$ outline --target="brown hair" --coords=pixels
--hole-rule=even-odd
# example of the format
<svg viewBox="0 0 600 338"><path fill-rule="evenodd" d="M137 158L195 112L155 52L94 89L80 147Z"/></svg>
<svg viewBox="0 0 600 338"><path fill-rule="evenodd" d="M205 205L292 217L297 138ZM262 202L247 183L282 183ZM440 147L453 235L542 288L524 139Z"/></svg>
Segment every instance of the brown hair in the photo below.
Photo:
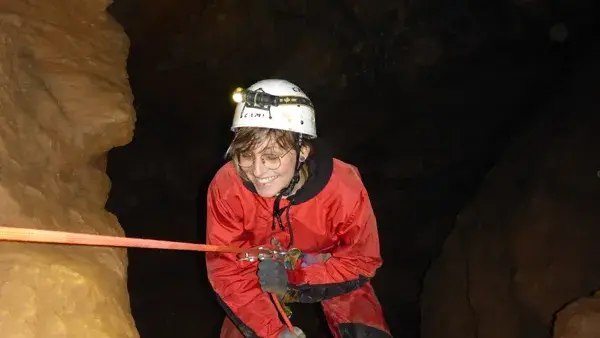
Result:
<svg viewBox="0 0 600 338"><path fill-rule="evenodd" d="M266 139L276 142L279 147L286 151L291 150L296 150L296 138L294 132L275 129L252 127L244 127L237 130L229 149L229 154L234 164L235 169L242 179L248 181L247 177L243 170L239 167L238 156L241 154L251 153ZM309 176L309 171L308 166L305 161L302 165L300 172L301 180L307 180ZM309 141L303 138L303 145L310 147Z"/></svg>

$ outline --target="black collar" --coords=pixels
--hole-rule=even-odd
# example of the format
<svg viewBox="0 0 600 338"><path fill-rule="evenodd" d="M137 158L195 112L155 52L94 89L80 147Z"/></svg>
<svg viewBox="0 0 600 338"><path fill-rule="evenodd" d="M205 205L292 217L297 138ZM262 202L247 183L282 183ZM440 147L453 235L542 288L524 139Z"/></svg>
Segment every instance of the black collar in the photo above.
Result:
<svg viewBox="0 0 600 338"><path fill-rule="evenodd" d="M322 191L329 181L333 170L333 157L331 153L331 150L325 141L321 139L315 139L312 143L311 153L306 161L308 165L310 174L308 179L300 189L294 194L294 204L299 204L308 201ZM244 186L253 193L257 193L254 186L250 181L244 181Z"/></svg>

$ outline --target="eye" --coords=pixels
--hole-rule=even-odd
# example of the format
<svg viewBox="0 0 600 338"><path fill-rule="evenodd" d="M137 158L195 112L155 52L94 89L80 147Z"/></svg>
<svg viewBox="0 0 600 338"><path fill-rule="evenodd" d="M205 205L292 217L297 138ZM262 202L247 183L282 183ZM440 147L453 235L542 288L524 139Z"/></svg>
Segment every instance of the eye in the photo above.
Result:
<svg viewBox="0 0 600 338"><path fill-rule="evenodd" d="M265 155L265 159L271 161L273 161L279 159L279 156L273 155Z"/></svg>
<svg viewBox="0 0 600 338"><path fill-rule="evenodd" d="M248 154L241 154L238 156L242 159L252 159L252 155Z"/></svg>

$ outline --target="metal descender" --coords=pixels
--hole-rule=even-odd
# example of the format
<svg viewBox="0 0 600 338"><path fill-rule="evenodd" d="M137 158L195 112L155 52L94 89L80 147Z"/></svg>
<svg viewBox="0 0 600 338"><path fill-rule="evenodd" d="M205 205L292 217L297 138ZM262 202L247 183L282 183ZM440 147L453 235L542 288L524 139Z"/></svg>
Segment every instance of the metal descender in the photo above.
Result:
<svg viewBox="0 0 600 338"><path fill-rule="evenodd" d="M296 248L285 250L281 244L276 238L272 238L270 246L260 246L251 248L241 253L237 254L237 258L243 261L252 262L261 261L267 259L275 260L283 263L286 270L293 270L296 265L298 260L302 257L302 252ZM291 318L292 312L288 305L281 298L281 304L288 318Z"/></svg>
<svg viewBox="0 0 600 338"><path fill-rule="evenodd" d="M260 246L251 248L237 255L237 259L250 262L261 261L267 259L276 260L283 263L287 270L293 270L298 260L301 258L302 254L300 250L296 248L292 248L288 250L283 249L281 244L276 238L272 238L270 246Z"/></svg>
<svg viewBox="0 0 600 338"><path fill-rule="evenodd" d="M275 260L284 262L288 252L288 251L268 246L260 246L251 248L243 252L238 254L237 257L239 260L251 262L260 261L267 259Z"/></svg>

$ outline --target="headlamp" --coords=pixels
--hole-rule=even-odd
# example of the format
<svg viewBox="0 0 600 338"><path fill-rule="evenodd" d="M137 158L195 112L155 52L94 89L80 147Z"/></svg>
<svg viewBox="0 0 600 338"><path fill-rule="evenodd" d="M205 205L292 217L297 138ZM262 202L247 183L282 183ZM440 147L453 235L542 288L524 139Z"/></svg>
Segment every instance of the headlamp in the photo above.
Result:
<svg viewBox="0 0 600 338"><path fill-rule="evenodd" d="M244 89L238 87L234 92L232 96L233 101L237 103L245 102L249 106L259 108L268 108L272 106L278 106L284 104L290 104L303 105L313 107L312 101L304 97L294 96L277 96L266 93L260 89L255 91Z"/></svg>
<svg viewBox="0 0 600 338"><path fill-rule="evenodd" d="M238 87L234 92L232 96L233 101L237 103L241 103L244 99L244 92L242 88Z"/></svg>

